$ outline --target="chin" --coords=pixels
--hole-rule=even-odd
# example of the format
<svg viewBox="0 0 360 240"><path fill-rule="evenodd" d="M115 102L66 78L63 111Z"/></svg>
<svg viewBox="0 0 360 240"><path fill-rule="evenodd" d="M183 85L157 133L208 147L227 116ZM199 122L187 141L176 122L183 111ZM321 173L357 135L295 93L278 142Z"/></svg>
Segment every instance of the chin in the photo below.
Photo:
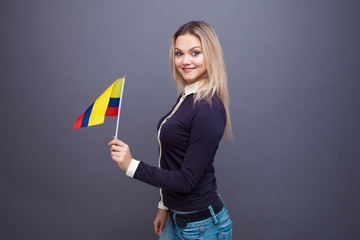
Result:
<svg viewBox="0 0 360 240"><path fill-rule="evenodd" d="M183 79L187 82L194 81L194 79L185 78Z"/></svg>
<svg viewBox="0 0 360 240"><path fill-rule="evenodd" d="M187 82L191 82L196 80L196 78L188 76L182 76L183 79Z"/></svg>
<svg viewBox="0 0 360 240"><path fill-rule="evenodd" d="M183 79L185 80L187 84L189 84L193 83L197 81L196 79Z"/></svg>

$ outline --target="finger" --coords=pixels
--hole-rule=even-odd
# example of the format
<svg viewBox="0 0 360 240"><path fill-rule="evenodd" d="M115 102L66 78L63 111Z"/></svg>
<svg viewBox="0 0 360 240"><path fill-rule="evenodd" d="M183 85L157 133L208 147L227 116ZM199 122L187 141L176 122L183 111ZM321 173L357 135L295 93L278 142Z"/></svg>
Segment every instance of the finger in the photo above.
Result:
<svg viewBox="0 0 360 240"><path fill-rule="evenodd" d="M160 225L158 221L154 223L154 230L157 235L160 236L159 233L159 229L160 231L159 225Z"/></svg>
<svg viewBox="0 0 360 240"><path fill-rule="evenodd" d="M127 154L121 151L115 151L117 150L113 151L110 152L111 156L116 156L122 158L124 158L126 155Z"/></svg>
<svg viewBox="0 0 360 240"><path fill-rule="evenodd" d="M112 160L118 163L120 162L120 158L116 156L112 156Z"/></svg>
<svg viewBox="0 0 360 240"><path fill-rule="evenodd" d="M109 145L116 145L120 146L125 147L128 145L122 141L118 139L115 139L111 141L110 140Z"/></svg>
<svg viewBox="0 0 360 240"><path fill-rule="evenodd" d="M114 144L113 141L115 140L115 136L113 136L113 139L107 144L110 145Z"/></svg>
<svg viewBox="0 0 360 240"><path fill-rule="evenodd" d="M125 161L124 162L124 157L122 156L117 155L119 154L111 154L111 156L112 160L113 160L119 163L124 163Z"/></svg>
<svg viewBox="0 0 360 240"><path fill-rule="evenodd" d="M120 147L116 145L112 145L110 148L110 152L123 152L124 150L124 148L122 147Z"/></svg>
<svg viewBox="0 0 360 240"><path fill-rule="evenodd" d="M117 155L119 154L112 154L111 157L111 159L119 164L123 164L124 162L124 157L122 156Z"/></svg>
<svg viewBox="0 0 360 240"><path fill-rule="evenodd" d="M115 141L117 145L124 147L125 147L128 145L122 141L118 139L113 140Z"/></svg>
<svg viewBox="0 0 360 240"><path fill-rule="evenodd" d="M160 229L158 227L155 232L160 238Z"/></svg>
<svg viewBox="0 0 360 240"><path fill-rule="evenodd" d="M117 152L111 152L111 156L113 159L116 158L118 160L122 159L121 158L120 154Z"/></svg>
<svg viewBox="0 0 360 240"><path fill-rule="evenodd" d="M163 231L165 227L165 223L162 223L160 227L160 232L162 232Z"/></svg>

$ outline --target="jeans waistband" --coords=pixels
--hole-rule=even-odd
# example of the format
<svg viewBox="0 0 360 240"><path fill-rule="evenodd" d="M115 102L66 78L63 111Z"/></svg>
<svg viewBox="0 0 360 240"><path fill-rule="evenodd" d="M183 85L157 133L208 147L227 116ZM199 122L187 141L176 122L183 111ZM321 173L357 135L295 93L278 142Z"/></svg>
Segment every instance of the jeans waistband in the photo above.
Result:
<svg viewBox="0 0 360 240"><path fill-rule="evenodd" d="M213 216L220 212L223 209L224 205L222 200L219 196L217 200L217 201L206 209L197 211L195 212L185 214L172 212L173 211L169 211L169 216L172 222L178 226L180 228L184 228L188 222L189 223L190 223L204 220ZM174 222L174 217L175 219L176 222Z"/></svg>

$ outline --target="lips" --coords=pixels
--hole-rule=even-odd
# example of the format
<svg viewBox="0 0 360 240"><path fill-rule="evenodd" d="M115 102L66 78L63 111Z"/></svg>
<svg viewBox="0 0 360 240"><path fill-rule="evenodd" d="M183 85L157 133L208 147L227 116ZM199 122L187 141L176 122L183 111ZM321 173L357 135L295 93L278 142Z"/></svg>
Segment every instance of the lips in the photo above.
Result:
<svg viewBox="0 0 360 240"><path fill-rule="evenodd" d="M185 73L188 73L195 69L196 68L182 68Z"/></svg>

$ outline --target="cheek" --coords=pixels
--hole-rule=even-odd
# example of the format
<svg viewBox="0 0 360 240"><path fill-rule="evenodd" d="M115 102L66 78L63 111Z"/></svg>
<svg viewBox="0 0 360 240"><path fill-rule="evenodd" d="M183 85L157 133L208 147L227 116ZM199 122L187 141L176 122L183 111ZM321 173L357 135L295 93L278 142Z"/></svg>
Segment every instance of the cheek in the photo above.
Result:
<svg viewBox="0 0 360 240"><path fill-rule="evenodd" d="M201 55L197 58L196 59L196 64L200 67L206 67L205 61L204 60L203 55Z"/></svg>
<svg viewBox="0 0 360 240"><path fill-rule="evenodd" d="M181 61L179 58L175 58L174 61L175 66L178 68L180 67Z"/></svg>

